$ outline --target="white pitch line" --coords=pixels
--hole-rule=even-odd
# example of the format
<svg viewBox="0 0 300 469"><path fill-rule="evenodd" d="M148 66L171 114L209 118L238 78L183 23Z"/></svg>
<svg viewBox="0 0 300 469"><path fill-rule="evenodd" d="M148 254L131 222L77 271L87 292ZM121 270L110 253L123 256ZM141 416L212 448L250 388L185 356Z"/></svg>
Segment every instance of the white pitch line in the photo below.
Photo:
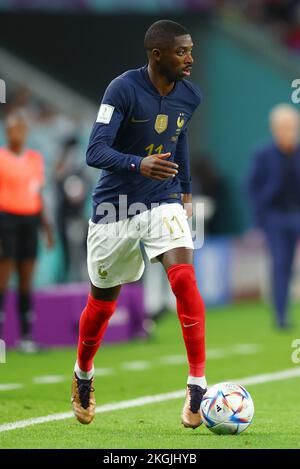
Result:
<svg viewBox="0 0 300 469"><path fill-rule="evenodd" d="M20 383L8 383L6 384L0 384L0 391L8 391L12 390L19 389L23 388L24 385Z"/></svg>
<svg viewBox="0 0 300 469"><path fill-rule="evenodd" d="M206 354L207 359L211 360L212 359L217 359L226 358L233 355L240 355L238 354L244 355L260 353L261 349L261 346L257 344L238 344L229 348L207 349ZM174 365L187 364L187 359L186 355L182 354L183 355L172 355L164 356L160 358L159 362L163 364Z"/></svg>
<svg viewBox="0 0 300 469"><path fill-rule="evenodd" d="M176 365L187 364L187 356L185 355L167 355L169 356L164 356L160 358L159 362L165 365Z"/></svg>
<svg viewBox="0 0 300 469"><path fill-rule="evenodd" d="M150 366L150 362L144 361L134 361L130 362L126 362L122 364L122 369L130 371L136 371L148 369Z"/></svg>
<svg viewBox="0 0 300 469"><path fill-rule="evenodd" d="M185 395L185 390L176 391L168 393L142 397L130 400L117 402L96 407L96 413L101 413L130 408L166 401L173 399L183 398ZM284 370L277 372L252 376L244 378L228 380L245 386L249 385L260 384L273 381L278 381L291 378L300 377L300 367L295 367L295 368ZM63 420L74 417L73 412L67 412L65 413L59 413L41 417L18 421L0 425L0 432L3 432L49 422Z"/></svg>
<svg viewBox="0 0 300 469"><path fill-rule="evenodd" d="M259 353L261 350L261 346L257 344L236 344L230 349L233 354L236 354L247 355Z"/></svg>
<svg viewBox="0 0 300 469"><path fill-rule="evenodd" d="M39 376L32 379L33 383L38 384L54 384L59 383L65 381L65 377L61 375L46 375L42 376Z"/></svg>
<svg viewBox="0 0 300 469"><path fill-rule="evenodd" d="M225 358L231 355L241 354L243 355L259 353L260 349L260 346L256 344L239 344L228 349L208 349L206 353L207 359L214 359ZM155 366L157 362L136 361L121 363L121 369L128 371L140 371L149 369L150 366ZM69 377L62 375L43 375L32 378L32 382L35 384L55 384L66 381ZM186 355L168 355L160 358L157 364L170 365L179 365L187 363ZM117 369L109 368L95 368L95 377L102 377L111 375L115 373ZM5 384L0 384L0 392L3 391L17 390L23 388L24 384L19 383Z"/></svg>
<svg viewBox="0 0 300 469"><path fill-rule="evenodd" d="M267 382L283 380L285 379L292 378L300 376L300 367L295 367L295 368L283 370L282 371L265 374L253 376L239 380L239 383L243 385L262 384Z"/></svg>
<svg viewBox="0 0 300 469"><path fill-rule="evenodd" d="M229 352L224 349L207 349L206 352L206 356L208 360L216 359L227 358Z"/></svg>
<svg viewBox="0 0 300 469"><path fill-rule="evenodd" d="M101 377L110 375L114 373L114 369L110 368L95 368L94 371L94 376L101 376Z"/></svg>

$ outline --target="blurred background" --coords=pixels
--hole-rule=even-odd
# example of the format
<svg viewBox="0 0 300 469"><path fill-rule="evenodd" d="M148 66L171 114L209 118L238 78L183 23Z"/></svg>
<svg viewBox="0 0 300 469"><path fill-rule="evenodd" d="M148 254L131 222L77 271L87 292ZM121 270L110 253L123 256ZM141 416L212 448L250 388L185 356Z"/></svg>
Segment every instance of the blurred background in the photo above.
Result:
<svg viewBox="0 0 300 469"><path fill-rule="evenodd" d="M300 6L298 1L280 0L75 0L0 0L0 78L6 82L6 103L0 105L0 146L5 145L4 117L13 110L24 107L30 115L31 125L28 147L40 150L44 158L46 171L45 204L55 231L55 248L49 251L41 239L39 250L39 259L35 277L35 300L36 318L33 337L41 346L72 345L77 341L77 325L88 291L85 244L88 219L90 215L90 195L100 173L85 165L85 152L90 131L105 89L113 78L129 69L142 66L147 62L142 42L146 30L154 20L167 18L181 23L190 30L194 44L194 63L192 81L203 90L203 102L191 121L189 133L194 200L205 202L205 242L203 247L196 246L195 261L199 286L209 310L215 307L252 299L262 299L269 303L269 261L263 238L253 226L245 186L251 156L257 147L270 139L268 116L272 107L281 102L291 103L292 81L300 76ZM148 266L141 282L124 287L116 314L106 335L106 340L114 342L147 336L157 318L175 306L160 266ZM18 324L14 306L14 279L11 280L12 291L7 294L4 337L8 346L13 346L18 337ZM291 288L294 300L300 297L300 260L297 256Z"/></svg>

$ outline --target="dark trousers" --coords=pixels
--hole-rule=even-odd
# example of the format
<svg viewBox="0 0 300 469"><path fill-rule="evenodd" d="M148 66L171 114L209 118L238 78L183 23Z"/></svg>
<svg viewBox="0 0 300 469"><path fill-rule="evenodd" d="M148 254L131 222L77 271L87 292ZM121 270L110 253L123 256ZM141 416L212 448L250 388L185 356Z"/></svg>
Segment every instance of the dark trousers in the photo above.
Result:
<svg viewBox="0 0 300 469"><path fill-rule="evenodd" d="M287 326L289 286L292 275L292 268L296 250L297 242L300 237L298 223L293 223L293 218L286 215L279 220L274 220L275 223L269 223L265 235L271 258L271 267L272 273L271 277L272 285L272 294L274 306L276 314L277 326L282 327Z"/></svg>

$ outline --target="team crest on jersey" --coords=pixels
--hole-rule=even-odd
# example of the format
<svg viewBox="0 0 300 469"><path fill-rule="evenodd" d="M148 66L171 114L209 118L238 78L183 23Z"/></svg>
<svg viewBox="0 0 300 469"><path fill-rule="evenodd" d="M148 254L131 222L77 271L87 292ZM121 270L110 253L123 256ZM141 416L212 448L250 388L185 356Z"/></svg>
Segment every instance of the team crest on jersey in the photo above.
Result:
<svg viewBox="0 0 300 469"><path fill-rule="evenodd" d="M183 126L185 121L184 118L184 113L180 113L177 119L177 126L180 130Z"/></svg>
<svg viewBox="0 0 300 469"><path fill-rule="evenodd" d="M100 278L104 280L105 279L107 278L108 273L104 268L104 266L100 264L98 268L98 273Z"/></svg>
<svg viewBox="0 0 300 469"><path fill-rule="evenodd" d="M177 119L177 124L176 135L178 136L180 134L185 122L184 117L184 113L180 113Z"/></svg>
<svg viewBox="0 0 300 469"><path fill-rule="evenodd" d="M157 133L160 134L166 130L168 126L168 115L158 114L155 121L155 126L154 126Z"/></svg>
<svg viewBox="0 0 300 469"><path fill-rule="evenodd" d="M184 125L185 121L184 117L184 113L180 112L182 113L179 113L176 124L177 126L176 130L175 135L171 137L170 141L173 143L176 143Z"/></svg>

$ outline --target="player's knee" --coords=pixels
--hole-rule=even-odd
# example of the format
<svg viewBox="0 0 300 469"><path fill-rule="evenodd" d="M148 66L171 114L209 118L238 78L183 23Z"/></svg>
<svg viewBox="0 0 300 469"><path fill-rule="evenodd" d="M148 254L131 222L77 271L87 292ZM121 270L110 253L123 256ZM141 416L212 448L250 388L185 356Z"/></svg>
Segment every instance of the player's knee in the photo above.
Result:
<svg viewBox="0 0 300 469"><path fill-rule="evenodd" d="M173 292L178 299L182 296L188 297L192 296L196 293L198 293L198 291L195 273L193 265L188 264L184 264L180 265L171 267L168 271L168 276L171 287Z"/></svg>
<svg viewBox="0 0 300 469"><path fill-rule="evenodd" d="M91 311L94 317L101 315L104 320L105 316L108 320L109 319L115 310L117 301L115 300L107 300L97 299L95 298L90 294L88 298L88 302L87 307L88 311Z"/></svg>
<svg viewBox="0 0 300 469"><path fill-rule="evenodd" d="M80 331L101 331L101 327L106 327L107 324L114 312L116 308L116 301L107 301L97 300L90 295L89 294L88 301L86 307L83 311L80 319L79 326ZM97 340L97 336L91 340Z"/></svg>

